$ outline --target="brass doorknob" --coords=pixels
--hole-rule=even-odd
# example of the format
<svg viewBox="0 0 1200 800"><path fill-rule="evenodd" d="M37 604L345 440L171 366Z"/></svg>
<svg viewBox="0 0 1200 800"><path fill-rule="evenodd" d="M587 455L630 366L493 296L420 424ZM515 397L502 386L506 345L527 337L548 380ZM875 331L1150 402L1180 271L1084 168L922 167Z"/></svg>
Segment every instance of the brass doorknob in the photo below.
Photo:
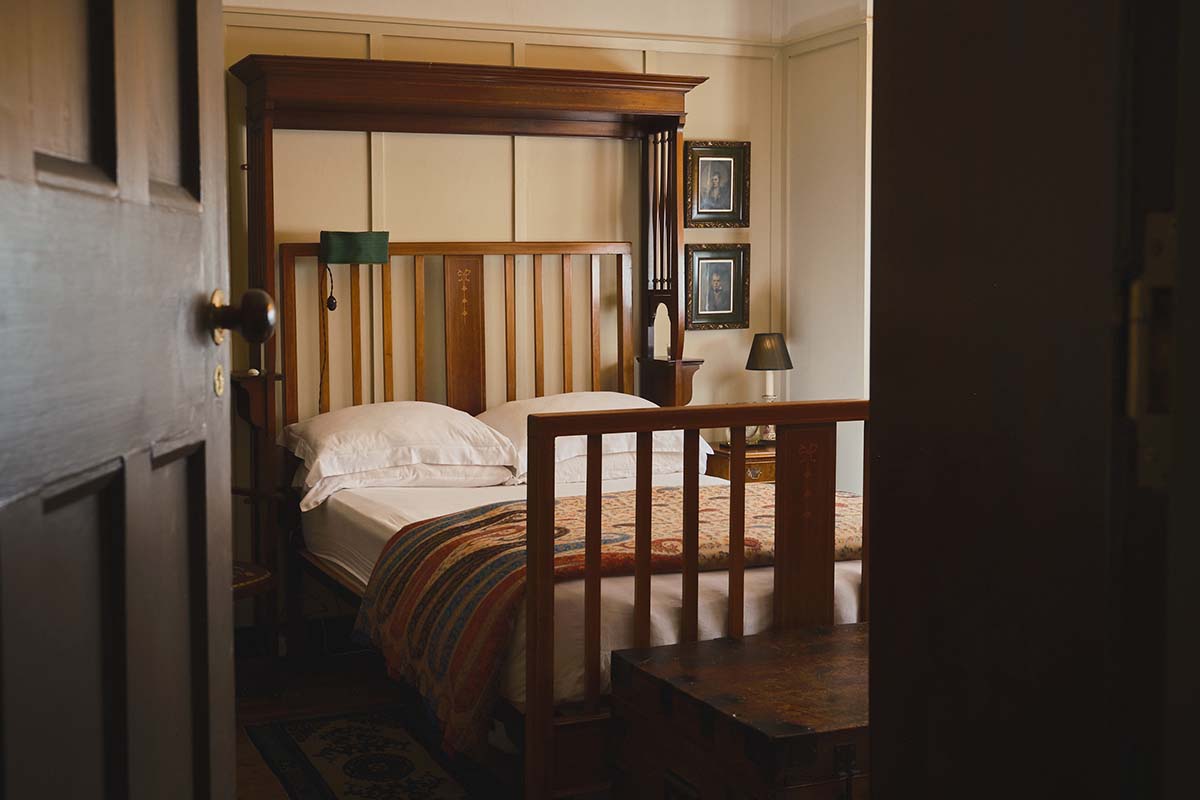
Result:
<svg viewBox="0 0 1200 800"><path fill-rule="evenodd" d="M263 343L273 334L276 324L276 308L273 300L267 292L259 289L249 289L243 294L240 306L233 306L225 303L223 292L219 289L213 292L208 312L208 325L215 343L220 345L224 340L224 330L237 330L249 343Z"/></svg>

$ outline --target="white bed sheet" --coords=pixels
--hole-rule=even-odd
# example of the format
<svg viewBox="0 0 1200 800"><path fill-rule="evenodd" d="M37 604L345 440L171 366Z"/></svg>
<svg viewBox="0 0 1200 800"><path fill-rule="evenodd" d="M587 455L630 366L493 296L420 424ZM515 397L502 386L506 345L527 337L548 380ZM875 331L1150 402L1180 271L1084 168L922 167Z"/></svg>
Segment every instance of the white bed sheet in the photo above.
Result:
<svg viewBox="0 0 1200 800"><path fill-rule="evenodd" d="M477 488L423 488L407 487L350 489L337 492L317 508L302 514L302 527L308 551L349 571L366 586L374 565L386 542L401 528L413 522L490 503L524 499L526 486L500 486ZM556 703L583 698L583 580L572 580L555 584L555 693ZM601 580L601 637L603 689L608 691L610 651L633 646L633 576L606 577ZM682 575L658 574L651 578L651 640L654 645L675 643L680 635ZM718 638L726 633L728 577L727 571L702 572L698 579L699 633L700 639ZM772 614L773 567L759 567L745 571L745 632L752 635L770 626ZM506 698L519 703L525 700L525 605L521 603L499 688ZM861 568L860 560L835 563L834 614L837 624L857 621ZM605 492L633 490L634 479L605 481ZM584 495L584 484L558 484L557 496ZM682 474L654 476L654 485L676 486L681 484ZM701 475L700 485L724 484L723 480Z"/></svg>

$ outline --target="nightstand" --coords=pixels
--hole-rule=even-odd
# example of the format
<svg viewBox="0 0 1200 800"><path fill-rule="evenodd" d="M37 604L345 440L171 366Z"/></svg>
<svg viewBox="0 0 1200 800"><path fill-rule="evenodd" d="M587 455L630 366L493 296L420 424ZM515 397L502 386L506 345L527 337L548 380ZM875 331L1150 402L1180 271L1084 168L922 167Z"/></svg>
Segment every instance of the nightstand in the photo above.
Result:
<svg viewBox="0 0 1200 800"><path fill-rule="evenodd" d="M776 462L775 442L746 445L745 464L745 479L749 482L771 482L775 480ZM714 453L708 458L706 471L707 475L728 479L730 475L730 467L731 451L728 443L718 443L714 448Z"/></svg>

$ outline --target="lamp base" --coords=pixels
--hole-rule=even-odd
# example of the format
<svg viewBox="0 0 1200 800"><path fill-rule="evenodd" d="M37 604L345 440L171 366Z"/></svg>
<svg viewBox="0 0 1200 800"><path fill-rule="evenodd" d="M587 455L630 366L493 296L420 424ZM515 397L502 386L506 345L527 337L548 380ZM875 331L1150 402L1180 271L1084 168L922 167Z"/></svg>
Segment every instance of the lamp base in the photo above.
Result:
<svg viewBox="0 0 1200 800"><path fill-rule="evenodd" d="M767 424L758 426L755 434L757 438L755 443L764 442L771 443L776 441L776 429L774 424ZM774 403L777 399L777 395L773 394L764 394L762 398L762 402L767 403Z"/></svg>

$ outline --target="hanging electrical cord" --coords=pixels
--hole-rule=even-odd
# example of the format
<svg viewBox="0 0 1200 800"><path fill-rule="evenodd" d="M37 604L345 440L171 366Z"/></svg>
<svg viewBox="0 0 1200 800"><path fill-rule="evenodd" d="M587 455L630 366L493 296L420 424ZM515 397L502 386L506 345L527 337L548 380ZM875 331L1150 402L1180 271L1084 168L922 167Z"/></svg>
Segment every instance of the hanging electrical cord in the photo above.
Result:
<svg viewBox="0 0 1200 800"><path fill-rule="evenodd" d="M327 315L323 314L320 317L320 325L319 334L322 342L317 403L318 411L320 410L321 400L324 390L324 379L327 367L327 356L329 344L329 335ZM334 280L331 268L327 262L324 266L328 278L329 286L328 293L325 303L326 309L330 312L335 311L337 307L337 301L334 295Z"/></svg>

